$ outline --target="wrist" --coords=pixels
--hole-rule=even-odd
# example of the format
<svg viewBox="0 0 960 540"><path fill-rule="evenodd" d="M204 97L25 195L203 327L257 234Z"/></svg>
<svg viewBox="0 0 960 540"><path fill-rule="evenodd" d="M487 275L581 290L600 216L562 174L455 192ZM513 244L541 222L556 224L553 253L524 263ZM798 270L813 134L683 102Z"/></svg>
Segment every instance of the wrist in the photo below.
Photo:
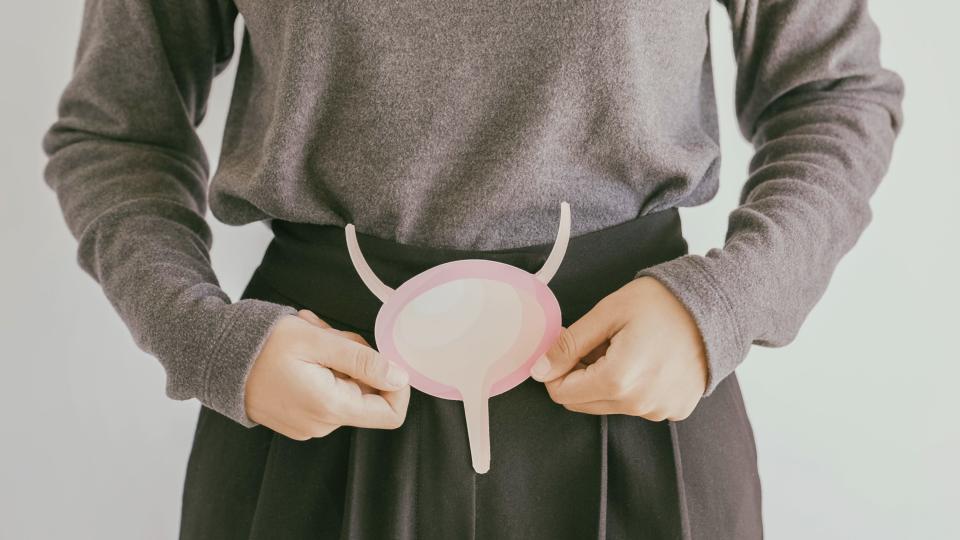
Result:
<svg viewBox="0 0 960 540"><path fill-rule="evenodd" d="M703 396L709 396L719 383L741 363L746 355L749 344L744 343L732 305L724 292L697 259L697 255L686 255L639 271L635 275L638 279L653 278L672 295L685 309L695 326L703 349L706 374L706 384Z"/></svg>
<svg viewBox="0 0 960 540"><path fill-rule="evenodd" d="M273 328L284 316L296 314L296 310L289 306L253 299L245 299L225 306L220 315L219 332L212 342L204 358L205 364L199 374L200 380L196 398L206 406L246 427L254 427L258 423L248 416L246 408L246 384L251 370Z"/></svg>

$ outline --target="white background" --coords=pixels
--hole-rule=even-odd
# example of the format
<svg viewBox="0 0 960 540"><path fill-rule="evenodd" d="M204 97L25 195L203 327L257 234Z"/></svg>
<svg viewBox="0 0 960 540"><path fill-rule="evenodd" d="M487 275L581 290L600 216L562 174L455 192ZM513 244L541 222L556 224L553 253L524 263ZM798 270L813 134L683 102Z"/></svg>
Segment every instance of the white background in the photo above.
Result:
<svg viewBox="0 0 960 540"><path fill-rule="evenodd" d="M875 220L839 267L829 289L792 345L778 350L755 347L739 373L758 441L767 537L774 539L841 538L959 538L960 434L960 354L956 345L959 318L960 176L957 171L960 140L958 4L951 2L878 0L870 8L883 33L883 60L906 80L905 123L890 171L874 198ZM8 3L0 25L0 167L0 420L0 538L175 538L182 482L199 404L164 397L164 374L155 360L139 351L97 287L75 264L75 243L63 223L54 195L42 181L41 135L54 119L56 101L69 77L83 4L77 0ZM752 150L737 132L732 109L734 67L728 18L715 8L713 20L715 67L724 152L721 191L709 205L684 212L686 234L695 253L722 243L727 213L735 204ZM226 290L236 299L262 253L269 232L258 223L238 229L216 223L213 261ZM233 70L218 78L202 133L213 164L217 158Z"/></svg>

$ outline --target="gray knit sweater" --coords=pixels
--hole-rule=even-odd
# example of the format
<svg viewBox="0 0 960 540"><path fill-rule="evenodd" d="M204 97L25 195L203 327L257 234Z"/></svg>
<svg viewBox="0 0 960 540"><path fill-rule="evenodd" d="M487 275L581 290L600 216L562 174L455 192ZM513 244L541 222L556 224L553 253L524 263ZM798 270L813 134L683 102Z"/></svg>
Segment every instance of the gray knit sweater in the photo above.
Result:
<svg viewBox="0 0 960 540"><path fill-rule="evenodd" d="M572 202L574 236L665 208L703 204L717 191L720 155L707 26L710 0L663 1L373 0L87 0L73 77L59 102L59 118L45 135L46 180L58 196L67 224L79 242L79 263L97 280L140 346L163 363L170 398L197 400L246 426L256 425L245 415L243 390L249 369L272 325L293 308L252 299L230 302L211 269L206 208L228 225L275 218L324 224L355 223L359 232L419 245L485 250L552 241L561 199ZM741 131L756 147L738 206L729 217L725 244L702 256L691 254L639 272L660 279L689 308L704 336L710 369L708 393L743 360L751 344L778 346L788 343L826 287L834 267L870 221L869 199L885 173L901 120L902 80L879 64L879 33L861 0L729 1L737 64L736 105ZM194 128L202 121L212 80L229 62L240 48L238 70L217 173L208 186L208 161ZM240 12L246 25L242 44L234 43L232 28Z"/></svg>

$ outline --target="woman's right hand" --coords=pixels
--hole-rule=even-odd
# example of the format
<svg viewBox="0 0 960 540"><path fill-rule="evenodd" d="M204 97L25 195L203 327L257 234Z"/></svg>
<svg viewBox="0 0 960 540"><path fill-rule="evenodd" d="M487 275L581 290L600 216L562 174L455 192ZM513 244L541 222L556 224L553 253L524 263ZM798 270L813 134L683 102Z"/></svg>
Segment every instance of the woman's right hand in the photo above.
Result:
<svg viewBox="0 0 960 540"><path fill-rule="evenodd" d="M290 438L300 440L325 436L342 425L372 428L394 429L403 424L410 396L407 372L384 358L357 334L334 329L308 310L300 310L298 316L288 315L277 322L252 367L245 388L246 412L250 419Z"/></svg>

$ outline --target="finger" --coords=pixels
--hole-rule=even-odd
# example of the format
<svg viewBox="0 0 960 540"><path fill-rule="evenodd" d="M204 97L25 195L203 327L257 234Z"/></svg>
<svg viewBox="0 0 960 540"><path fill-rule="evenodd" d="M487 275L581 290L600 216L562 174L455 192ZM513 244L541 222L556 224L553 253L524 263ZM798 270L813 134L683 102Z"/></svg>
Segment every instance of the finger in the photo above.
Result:
<svg viewBox="0 0 960 540"><path fill-rule="evenodd" d="M369 394L371 393L381 395L394 411L398 413L401 417L405 417L406 411L409 403L410 393L410 387L406 386L397 391L381 391L367 385L361 381L354 379L349 379L349 381L356 385L359 389L361 394ZM351 388L351 394L355 395L357 393Z"/></svg>
<svg viewBox="0 0 960 540"><path fill-rule="evenodd" d="M654 421L660 421L666 417L648 407L641 405L628 403L618 400L597 400L593 402L564 404L564 407L569 410L588 414L601 415L617 414L641 417Z"/></svg>
<svg viewBox="0 0 960 540"><path fill-rule="evenodd" d="M298 316L303 319L313 324L322 328L331 328L331 326L327 323L321 319L314 313L307 309L302 309L298 311Z"/></svg>
<svg viewBox="0 0 960 540"><path fill-rule="evenodd" d="M299 441L305 441L315 437L322 437L327 435L339 427L337 425L320 422L312 422L308 428L297 427L286 421L278 419L274 419L270 428L288 438Z"/></svg>
<svg viewBox="0 0 960 540"><path fill-rule="evenodd" d="M279 425L273 430L277 433L289 439L302 442L310 439L312 437L305 432L293 429L285 424L281 426Z"/></svg>
<svg viewBox="0 0 960 540"><path fill-rule="evenodd" d="M368 428L392 429L402 425L405 415L405 409L401 411L395 410L383 395L377 394L356 394L353 389L346 387L350 382L338 379L336 384L341 388L331 397L330 410L331 416L325 421L346 425ZM409 390L405 391L409 394Z"/></svg>
<svg viewBox="0 0 960 540"><path fill-rule="evenodd" d="M361 393L379 393L380 391L361 381L354 379L352 379L349 375L335 371L331 371L335 377L352 381L360 388Z"/></svg>
<svg viewBox="0 0 960 540"><path fill-rule="evenodd" d="M403 418L405 418L410 398L411 390L409 386L397 391L389 392L384 392L381 394L384 399L397 414Z"/></svg>
<svg viewBox="0 0 960 540"><path fill-rule="evenodd" d="M358 381L348 377L339 378L335 384L335 391L339 392L346 398L360 398L363 394Z"/></svg>
<svg viewBox="0 0 960 540"><path fill-rule="evenodd" d="M567 328L563 328L559 336L545 356L538 360L531 370L531 376L535 379L542 382L553 380L571 370L580 360L612 337L618 329L615 323L615 313L606 305L599 303L586 314Z"/></svg>
<svg viewBox="0 0 960 540"><path fill-rule="evenodd" d="M332 424L323 422L312 422L306 432L309 438L319 438L326 437L341 426L336 424Z"/></svg>
<svg viewBox="0 0 960 540"><path fill-rule="evenodd" d="M610 399L625 394L625 383L615 371L609 356L603 356L594 363L589 365L582 369L575 369L560 377L546 383L547 389L554 401L560 404L584 403L594 401Z"/></svg>
<svg viewBox="0 0 960 540"><path fill-rule="evenodd" d="M580 360L576 367L589 365L595 363L600 358L605 355L607 350L609 347L609 340L594 349Z"/></svg>
<svg viewBox="0 0 960 540"><path fill-rule="evenodd" d="M363 345L348 339L337 340L334 346L327 340L318 347L321 352L319 363L333 370L338 371L380 390L396 390L407 385L409 378L408 374L402 368L390 362L369 346Z"/></svg>
<svg viewBox="0 0 960 540"><path fill-rule="evenodd" d="M303 441L309 439L310 437L306 430L296 428L289 423L278 418L272 418L268 420L269 424L261 422L262 425L275 432L293 440Z"/></svg>
<svg viewBox="0 0 960 540"><path fill-rule="evenodd" d="M619 401L611 400L599 400L583 403L572 403L564 404L563 407L571 411L596 415L622 414L622 405Z"/></svg>

